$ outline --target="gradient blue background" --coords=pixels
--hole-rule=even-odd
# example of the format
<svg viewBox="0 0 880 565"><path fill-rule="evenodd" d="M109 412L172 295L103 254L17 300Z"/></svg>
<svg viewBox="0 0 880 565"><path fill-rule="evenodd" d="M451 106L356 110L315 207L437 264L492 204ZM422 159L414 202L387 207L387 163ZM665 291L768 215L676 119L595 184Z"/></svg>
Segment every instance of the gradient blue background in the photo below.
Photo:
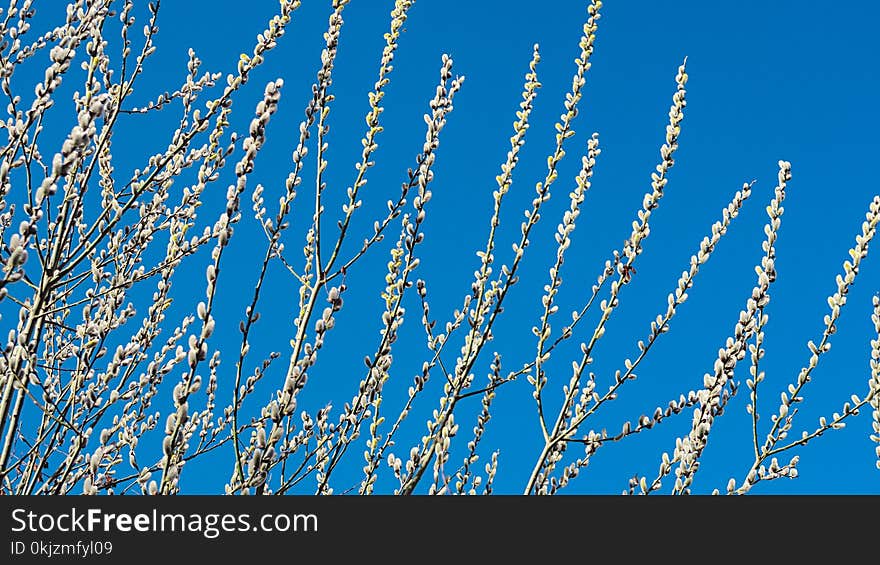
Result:
<svg viewBox="0 0 880 565"><path fill-rule="evenodd" d="M784 389L808 359L807 340L820 341L829 296L877 186L872 164L876 162L880 82L874 61L880 4L849 1L833 5L816 1L611 1L604 5L585 95L555 188L529 246L521 275L486 353L500 352L507 371L533 359L541 292L556 250L553 238L590 133L599 131L602 151L562 275L556 330L580 307L606 257L626 239L658 158L678 64L688 55L688 100L675 167L634 278L593 357L602 390L647 333L703 236L742 183L756 179L753 196L696 281L689 298L620 398L581 429L608 427L609 432L701 384L752 289L779 158L791 161L793 170L777 252L779 277L772 289L767 330L762 430ZM388 199L395 196L425 137L422 115L433 92L442 52L455 58L454 72L468 76L441 139L417 277L427 280L432 312L442 326L468 291L486 235L495 175L504 159L533 43L541 44L541 89L514 184L504 206L495 267L511 261L510 249L553 145L553 126L569 88L587 3L577 1L421 0L411 9L384 104L383 132L348 249L357 247ZM162 3L157 48L133 99L141 104L184 80L187 47L195 48L205 70L230 72L278 6L275 0ZM330 1L305 0L287 33L235 102L233 126L244 131L266 82L283 76L282 98L249 186L262 181L271 213L290 167L290 153L318 64ZM359 156L368 92L373 87L392 0L356 0L346 8L333 85L326 217L335 218ZM349 275L346 302L298 406L312 412L331 402L337 414L365 374L362 359L378 345L384 267L395 232ZM869 255L845 309L831 350L814 373L791 437L815 428L819 415L831 416L853 394L867 390L871 296L880 289L880 260ZM879 493L880 485L870 434L870 411L864 411L843 430L829 433L800 451L799 478L758 485L754 493ZM520 493L542 445L529 385L523 380L500 388L481 451L484 463L495 448L501 451L495 492ZM219 398L228 402L239 335L237 329L265 247L251 216L249 192L218 284L217 330L210 347L224 350ZM690 410L650 431L602 449L565 493L619 493L633 474L655 477L661 456L690 428ZM752 458L750 418L745 412L747 361L736 372L743 385L714 429L693 491L703 493L744 477ZM273 350L282 353L249 405L256 409L280 383L287 363L296 295L295 281L275 263L260 307L249 367ZM410 301L383 407L392 421L427 353L417 301ZM120 178L167 145L168 127L180 117L177 108L149 117L128 116L119 123L131 143L114 142ZM181 485L184 493L220 492L232 469L230 445L184 469ZM204 252L179 271L169 322L175 322L203 298ZM554 416L580 340L590 337L583 331L553 355L545 403ZM394 449L403 458L424 431L424 421L434 408L442 375L437 372ZM311 208L308 172L294 206L296 221L285 237L288 255L297 266ZM333 487L340 493L359 482L363 437L334 476ZM456 470L480 405L473 397L457 417L461 429L448 471ZM213 187L197 227L214 223L224 197L228 175ZM383 465L378 490L386 493L397 484ZM478 384L484 382L491 356L475 366ZM170 389L159 409L171 409ZM448 363L459 352L457 345L448 348ZM297 492L313 492L313 480ZM140 461L150 452L144 440Z"/></svg>

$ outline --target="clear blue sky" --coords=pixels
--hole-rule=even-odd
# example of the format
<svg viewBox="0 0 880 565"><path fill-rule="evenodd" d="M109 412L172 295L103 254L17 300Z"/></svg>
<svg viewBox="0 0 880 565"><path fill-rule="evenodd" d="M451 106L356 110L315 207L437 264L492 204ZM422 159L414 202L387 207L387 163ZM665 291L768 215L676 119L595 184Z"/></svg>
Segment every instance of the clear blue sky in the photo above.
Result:
<svg viewBox="0 0 880 565"><path fill-rule="evenodd" d="M565 266L557 328L581 303L607 255L626 238L659 155L678 64L688 55L688 101L676 162L633 283L624 289L620 306L594 356L601 389L636 349L711 224L742 183L756 179L752 199L699 275L689 298L619 401L600 414L594 426L610 430L701 384L752 289L779 158L791 161L793 171L777 250L779 275L767 313L765 407L771 404L809 358L806 341L821 338L826 302L872 196L880 190L869 166L878 154L880 79L874 61L880 5L871 2L761 1L608 1L604 6L586 92L553 198L547 205L490 351L499 351L508 370L532 359L539 300L555 248L552 240L589 135L599 131L602 151ZM533 43L541 44L540 91L522 160L504 210L495 266L510 262L510 248L553 144L553 125L571 81L586 1L421 0L411 9L386 98L382 134L353 240L357 242L412 166L425 134L422 116L434 91L441 53L449 53L466 81L441 139L418 276L428 281L432 312L443 325L468 291L478 261L473 252L484 245L495 176L504 157ZM275 0L162 3L156 53L135 97L142 102L181 83L190 46L204 62L203 70L230 72L277 7ZM244 130L266 81L284 77L282 99L250 183L263 182L271 204L289 169L294 136L317 69L330 1L305 0L288 32L235 103L234 124ZM353 175L367 106L393 1L356 0L347 8L334 78L329 155L331 215ZM378 345L380 298L390 236L382 250L351 273L346 304L298 406L312 411L331 401L337 409L353 395L363 374L362 358ZM869 256L843 314L831 353L821 360L793 431L813 430L819 415L831 416L852 393L864 394L869 373L870 300L880 288L880 257ZM880 493L880 472L876 469L867 410L842 430L828 434L801 452L800 478L759 485L755 493ZM521 492L541 445L529 384L523 381L500 388L481 454L501 449L497 492ZM623 443L603 448L567 493L617 493L633 474L655 476L661 457L690 426L690 412ZM693 490L706 493L744 475L751 461L750 420L745 410L747 362L736 373L743 386L714 430ZM263 247L246 213L220 280L217 348L237 350L237 323L253 284ZM273 390L286 364L295 296L294 281L274 267L253 342L252 363L269 351L283 352L269 376ZM397 344L387 403L392 415L426 354L418 302L409 302L403 334ZM140 164L145 151L160 151L168 139L159 133L178 115L173 109L164 120L130 116L123 124L140 142L113 146L118 158ZM202 463L185 468L183 492L216 492L229 477L230 448ZM436 405L436 388L419 403L395 452L403 457L424 430L424 419ZM175 308L201 301L205 256L179 275L194 282L175 286ZM553 355L547 399L555 407L578 344ZM299 250L310 204L305 182L286 248ZM359 481L360 444L333 481L338 493ZM479 404L475 397L460 415L459 451L468 439ZM490 356L476 367L478 382L484 381ZM394 486L389 472L383 468L380 491ZM220 397L228 400L232 386L221 380ZM226 372L234 368L231 353L224 357ZM200 222L214 222L206 211Z"/></svg>

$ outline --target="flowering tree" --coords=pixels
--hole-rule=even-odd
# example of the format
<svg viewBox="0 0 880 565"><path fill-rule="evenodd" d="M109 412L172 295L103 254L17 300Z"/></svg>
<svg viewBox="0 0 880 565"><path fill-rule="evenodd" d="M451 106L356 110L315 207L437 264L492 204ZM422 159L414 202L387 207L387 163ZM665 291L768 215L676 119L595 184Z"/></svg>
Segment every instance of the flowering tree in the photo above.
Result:
<svg viewBox="0 0 880 565"><path fill-rule="evenodd" d="M192 48L182 85L139 107L130 100L155 50L161 2L138 7L133 0L74 0L66 8L64 24L37 35L32 0L12 0L0 19L0 85L8 101L0 169L0 260L3 266L0 306L8 335L0 362L0 488L4 494L181 493L181 477L204 466L225 466L225 493L333 493L341 468L356 469L355 492L491 494L499 465L498 453L482 442L500 394L512 382L527 382L541 444L523 486L526 494L556 494L569 485L600 448L647 431L682 413L692 415L690 428L662 458L656 476L630 478L628 493L689 493L715 424L738 392L737 371L749 373L745 380L754 456L725 491L742 495L761 481L797 476L797 449L866 408L873 410L873 440L880 443L880 299L874 298L869 384L832 416L796 435L797 415L815 368L829 349L841 313L880 221L880 196L874 197L829 302L821 336L795 380L774 401L761 364L779 232L793 165L780 160L754 287L701 386L611 431L592 428L596 413L615 402L674 318L707 261L752 194L753 183L743 183L702 240L647 334L608 384L591 372L594 351L635 272L668 183L686 113L686 62L678 68L659 159L626 241L598 267L595 284L566 324L557 323L563 267L600 152L599 134L590 136L556 233L539 319L530 321L535 342L520 366L508 369L490 348L497 325L522 321L503 310L523 271L529 244L552 192L570 190L559 177L590 70L603 2L589 2L571 84L555 129L555 143L514 242L499 241L503 205L512 185L539 90L540 51L536 44L525 77L506 160L501 164L472 283L451 319L438 325L427 300L431 282L417 278L440 139L464 82L444 54L423 126L424 140L398 191L381 215L359 223L365 190L383 132L383 102L412 0L395 0L367 110L360 158L345 190L327 180L334 69L347 0L334 0L311 96L294 134L288 172L269 188L250 180L285 88L282 78L267 83L255 108L241 108L240 94L295 20L301 1L285 0L231 74L205 72ZM299 404L350 294L348 276L379 254L387 256L380 310L372 321L380 330L360 376L339 381L352 392L344 407ZM283 276L295 314L292 327L277 328L285 346L254 362L251 345L272 273ZM144 154L134 170L113 157L113 142L139 121L174 108L181 114L161 153ZM426 354L408 386L390 378L407 308L418 308ZM219 288L247 272L247 292L233 297L241 319L218 323ZM566 374L548 368L550 357L577 340L581 351ZM252 264L242 267L228 256L247 228L260 235L246 244ZM409 417L417 403L433 406L425 430L409 450L404 445L420 427ZM172 304L173 285L198 285L204 296L196 304ZM479 405L472 428L460 431L462 407ZM235 131L232 114L252 113L249 128ZM407 389L402 404L385 401L390 386ZM37 65L43 73L33 89L24 69ZM514 251L498 269L495 262L501 243ZM308 225L302 242L288 230L293 222ZM60 146L42 130L64 127ZM62 84L79 85L71 100L61 96ZM210 198L228 178L224 199ZM341 210L325 203L343 193ZM142 39L133 32L146 17ZM488 366L485 381L475 375Z"/></svg>

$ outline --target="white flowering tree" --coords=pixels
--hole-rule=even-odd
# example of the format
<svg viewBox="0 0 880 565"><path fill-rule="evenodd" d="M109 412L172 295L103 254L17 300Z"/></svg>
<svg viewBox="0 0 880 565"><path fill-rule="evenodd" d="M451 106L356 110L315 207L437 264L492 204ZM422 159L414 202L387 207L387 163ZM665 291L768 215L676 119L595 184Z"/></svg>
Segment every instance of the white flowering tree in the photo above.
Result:
<svg viewBox="0 0 880 565"><path fill-rule="evenodd" d="M500 167L472 281L452 318L438 324L427 299L431 282L418 277L438 147L464 78L454 74L452 57L443 56L414 164L382 214L360 222L365 190L383 130L383 102L412 0L395 0L374 84L368 95L361 154L351 181L344 189L327 182L334 67L347 0L333 0L317 72L303 117L292 135L292 159L270 189L251 179L285 86L281 77L266 83L254 108L241 107L240 94L295 21L301 0L282 0L266 27L228 75L205 71L191 48L183 83L141 106L131 98L156 48L160 4L120 0L73 0L64 10L64 23L45 32L32 29L36 14L33 0L13 0L0 16L0 86L7 101L0 169L0 310L6 338L0 363L0 488L3 494L185 493L180 477L222 465L228 494L334 493L341 467L356 484L346 491L449 494L492 493L499 467L498 452L482 443L501 391L520 381L531 393L532 421L542 440L524 484L525 494L556 494L566 487L604 445L622 442L678 416L691 418L689 429L662 458L655 476L629 478L628 493L689 493L716 423L738 391L738 373L744 373L754 455L725 491L743 495L759 482L797 476L797 448L838 427L862 409L872 410L873 440L880 443L880 300L874 298L869 382L835 413L797 435L798 412L814 370L830 348L840 315L880 221L880 197L874 197L829 301L822 336L809 344L810 358L779 398L769 389L761 363L783 206L793 166L781 160L754 285L703 383L646 414L636 414L612 432L592 426L597 413L618 399L684 303L700 272L752 193L752 183L743 184L702 239L660 313L609 384L590 371L594 352L635 273L674 164L686 107L687 65L679 66L659 159L626 241L598 267L594 285L566 323L557 323L561 274L600 152L598 133L589 138L572 188L560 186L559 165L566 157L591 63L603 2L589 1L570 89L555 127L555 142L515 241L501 241L502 205L511 187L540 86L538 45L528 65L506 159ZM358 377L339 380L351 399L339 407L300 404L351 293L348 276L375 255L385 259L380 309L368 323L381 330ZM534 232L552 192L561 191L568 204L558 224L539 319L526 321L535 337L523 363L510 370L490 346L498 325L521 323L503 309L519 280ZM135 169L113 157L118 130L175 107L180 115L158 154L142 153ZM296 317L290 327L273 328L285 347L256 360L251 348L270 277L281 273ZM390 378L407 308L416 308L421 322L406 327L428 346L418 374L407 384ZM548 368L551 357L569 343L581 344L566 374ZM172 303L174 285L196 287L203 296L193 304ZM247 267L229 256L247 228L260 235L247 243ZM247 292L220 296L217 290L245 271ZM234 300L239 320L218 322L222 301ZM427 425L410 417L417 403L430 407ZM308 227L303 241L288 230L293 221ZM342 208L324 206L330 194L344 194ZM250 114L249 126L237 131L232 116ZM501 245L513 251L498 268L495 257ZM402 402L387 401L389 386L403 392ZM59 144L42 130L64 128ZM70 81L78 85L71 99L60 94ZM39 67L36 87L24 70ZM475 424L459 429L477 406ZM61 2L40 8L60 12Z"/></svg>

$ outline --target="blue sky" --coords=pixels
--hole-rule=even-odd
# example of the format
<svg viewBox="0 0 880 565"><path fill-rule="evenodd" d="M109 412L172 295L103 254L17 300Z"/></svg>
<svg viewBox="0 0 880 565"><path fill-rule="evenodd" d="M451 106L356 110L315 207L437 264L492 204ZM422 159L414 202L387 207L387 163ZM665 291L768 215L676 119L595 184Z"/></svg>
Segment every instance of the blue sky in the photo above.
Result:
<svg viewBox="0 0 880 565"><path fill-rule="evenodd" d="M815 1L666 2L610 0L603 6L593 64L554 195L546 206L492 345L510 370L532 359L541 295L555 251L553 238L590 135L599 131L602 150L564 268L557 329L572 309L579 309L605 258L626 239L659 157L677 66L688 55L688 100L676 162L633 283L625 288L607 333L593 356L601 388L636 350L704 235L741 184L755 179L752 197L699 276L688 300L619 400L600 414L592 427L612 429L701 384L752 289L779 158L793 163L777 252L779 277L771 290L763 405L778 404L778 395L808 360L807 340L821 338L827 297L878 186L869 166L878 154L880 76L873 61L880 4L865 2L826 3ZM359 242L386 200L395 195L422 144L427 109L443 52L455 58L454 72L468 76L441 137L418 277L427 280L432 311L442 326L468 291L488 227L494 178L505 155L533 43L541 44L540 92L514 184L503 212L496 263L510 263L510 248L553 145L553 126L570 83L587 3L568 1L420 1L410 11L384 104L384 127L353 240ZM144 102L183 80L189 46L203 61L203 70L230 72L278 6L275 0L164 3L159 16L158 48L134 98ZM263 182L270 204L288 172L296 131L318 64L330 2L305 0L291 27L236 101L233 125L244 131L266 82L283 76L282 98L250 183ZM347 7L333 84L334 102L330 119L328 212L335 215L359 154L368 92L372 87L393 1L355 0ZM350 400L363 373L363 356L376 350L388 240L349 275L346 304L298 406L311 410ZM867 387L871 296L880 290L880 259L869 255L845 309L830 353L821 360L793 430L814 429L818 416L836 412L852 393L863 394ZM864 411L843 430L829 433L800 452L799 478L758 485L755 493L879 493L880 485L870 434L870 411ZM496 492L520 493L542 444L528 384L523 380L500 388L481 454L501 450ZM687 412L642 435L602 449L566 493L617 493L632 475L655 476L661 457L691 425ZM752 460L744 361L736 373L743 386L714 430L693 490L702 493L743 478ZM237 326L256 276L257 231L246 215L236 233L221 281L214 348L237 350ZM261 305L251 361L272 350L287 355L296 290L293 280L275 264ZM386 395L392 415L426 354L418 304L410 300ZM133 143L113 146L120 163L142 164L146 152L161 151L177 109L162 118L127 117L122 123ZM184 469L183 492L217 492L229 476L230 449ZM174 297L180 315L201 300L205 254L180 271ZM547 397L550 407L557 406L582 334L553 355ZM435 388L418 405L394 453L403 457L424 430L424 419L437 404ZM299 250L310 212L307 180L294 207L296 220L286 236L288 250ZM340 492L359 481L359 445L332 485ZM475 397L460 415L459 449L468 439L479 404ZM476 364L478 383L484 379L491 357ZM384 468L379 491L394 487ZM281 360L266 378L282 379ZM229 384L221 381L219 397L232 394ZM207 209L199 227L214 221ZM216 190L216 212L225 191Z"/></svg>

